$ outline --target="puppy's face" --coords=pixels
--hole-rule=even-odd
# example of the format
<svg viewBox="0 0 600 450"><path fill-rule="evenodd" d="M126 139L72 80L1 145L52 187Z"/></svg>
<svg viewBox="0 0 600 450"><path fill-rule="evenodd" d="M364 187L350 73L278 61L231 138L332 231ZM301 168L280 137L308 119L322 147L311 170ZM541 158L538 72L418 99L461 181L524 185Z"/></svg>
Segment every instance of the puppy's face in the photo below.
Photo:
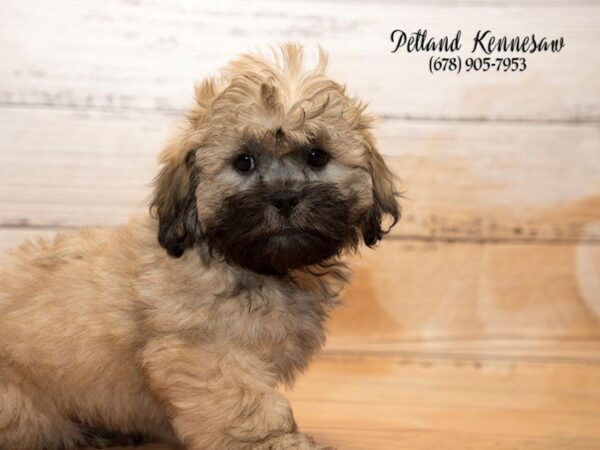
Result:
<svg viewBox="0 0 600 450"><path fill-rule="evenodd" d="M356 248L361 238L369 245L375 244L382 236L381 222L387 214L395 222L399 215L391 174L375 148L368 129L372 120L363 114L364 106L355 99L346 96L343 88L326 77L324 55L315 70L303 73L301 47L289 45L282 48L282 61L275 65L258 56L246 56L231 65L219 80L208 80L197 90L198 106L189 116L190 125L163 155L164 168L158 178L153 206L159 218L159 240L171 255L180 256L187 249L201 243L226 261L260 273L285 274L291 270L324 262L349 248Z"/></svg>
<svg viewBox="0 0 600 450"><path fill-rule="evenodd" d="M201 230L208 244L230 261L258 272L285 273L289 270L321 262L338 254L346 247L356 245L361 218L373 204L372 183L368 172L361 168L360 153L351 151L359 144L352 132L339 125L328 128L328 123L314 124L315 131L301 127L292 133L284 121L277 121L273 124L255 125L250 130L234 116L226 122L237 126L225 141L207 145L195 154L200 171L196 192L197 207ZM202 156L204 151L213 155L209 165Z"/></svg>

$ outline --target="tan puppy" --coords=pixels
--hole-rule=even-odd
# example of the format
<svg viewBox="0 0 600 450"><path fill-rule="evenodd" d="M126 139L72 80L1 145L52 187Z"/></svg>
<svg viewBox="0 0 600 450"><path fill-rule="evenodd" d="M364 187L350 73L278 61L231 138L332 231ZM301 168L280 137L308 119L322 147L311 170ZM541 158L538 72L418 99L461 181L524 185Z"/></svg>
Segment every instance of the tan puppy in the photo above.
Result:
<svg viewBox="0 0 600 450"><path fill-rule="evenodd" d="M205 80L197 90L197 102L185 126L163 154L150 214L112 230L86 230L76 234L23 244L0 269L0 450L54 449L135 441L139 437L166 439L183 444L188 450L322 448L298 431L288 402L277 390L279 383L290 384L324 342L324 321L347 274L339 258L346 250L355 250L361 240L371 247L383 236L381 221L387 216L394 223L400 217L391 174L375 147L364 105L325 75L326 57L322 52L315 70L303 70L301 46L285 45L272 61L258 55L245 55L222 71L220 78Z"/></svg>

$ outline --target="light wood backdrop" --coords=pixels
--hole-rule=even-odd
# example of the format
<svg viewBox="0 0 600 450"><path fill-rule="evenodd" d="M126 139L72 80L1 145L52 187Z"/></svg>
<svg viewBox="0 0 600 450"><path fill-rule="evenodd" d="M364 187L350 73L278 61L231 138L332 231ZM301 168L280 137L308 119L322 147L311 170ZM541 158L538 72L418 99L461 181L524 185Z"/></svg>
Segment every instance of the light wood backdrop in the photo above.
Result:
<svg viewBox="0 0 600 450"><path fill-rule="evenodd" d="M193 84L241 52L287 40L299 40L313 53L318 42L331 54L331 74L371 103L371 110L382 117L378 133L381 151L401 178L406 195L403 220L376 251L365 250L353 263L356 278L344 295L345 308L334 314L328 348L290 394L300 427L328 444L350 449L600 449L600 3L595 1L552 0L496 0L351 1L325 0L184 2L152 1L1 0L0 5L0 250L14 247L24 238L84 226L110 226L124 221L133 211L145 207L159 152L173 126L191 103ZM461 29L467 41L477 29L491 29L497 34L563 36L567 45L560 54L527 55L529 68L524 73L428 74L426 55L391 54L390 32L397 28L414 31L422 27L439 36Z"/></svg>

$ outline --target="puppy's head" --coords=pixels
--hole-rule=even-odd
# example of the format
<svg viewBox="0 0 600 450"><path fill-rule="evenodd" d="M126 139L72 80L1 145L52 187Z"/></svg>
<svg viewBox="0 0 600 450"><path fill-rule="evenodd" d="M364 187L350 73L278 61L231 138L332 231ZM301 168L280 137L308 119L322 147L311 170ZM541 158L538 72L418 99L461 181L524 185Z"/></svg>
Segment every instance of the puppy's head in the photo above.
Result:
<svg viewBox="0 0 600 450"><path fill-rule="evenodd" d="M152 208L159 221L158 240L171 256L178 257L194 245L201 244L226 261L260 273L285 274L291 270L322 263L348 249L355 249L361 239L371 247L385 234L381 223L389 216L392 226L400 217L392 175L375 147L371 132L372 118L364 113L365 105L355 98L346 96L345 88L325 76L326 55L320 52L318 65L312 70L303 70L301 46L287 44L271 61L259 55L245 55L223 70L219 78L206 80L197 89L197 104L189 115L187 125L162 155L162 169L157 178Z"/></svg>

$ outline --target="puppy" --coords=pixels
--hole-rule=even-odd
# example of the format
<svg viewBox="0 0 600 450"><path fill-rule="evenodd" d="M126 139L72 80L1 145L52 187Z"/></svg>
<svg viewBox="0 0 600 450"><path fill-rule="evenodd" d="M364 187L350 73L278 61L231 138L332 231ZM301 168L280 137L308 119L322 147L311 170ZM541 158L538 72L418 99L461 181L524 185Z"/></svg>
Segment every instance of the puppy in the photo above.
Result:
<svg viewBox="0 0 600 450"><path fill-rule="evenodd" d="M222 449L314 449L323 448L298 430L288 402L276 388L291 383L325 341L324 322L348 273L339 257L361 244L374 246L385 233L382 220L393 224L400 218L393 178L376 148L370 130L374 120L364 112L366 106L325 75L327 57L322 51L315 69L303 69L302 47L287 43L272 58L246 54L197 88L197 101L184 127L163 152L150 213L116 229L91 229L45 241L26 242L9 257L0 270L0 450L47 450L134 442L145 437L179 443L189 450Z"/></svg>

